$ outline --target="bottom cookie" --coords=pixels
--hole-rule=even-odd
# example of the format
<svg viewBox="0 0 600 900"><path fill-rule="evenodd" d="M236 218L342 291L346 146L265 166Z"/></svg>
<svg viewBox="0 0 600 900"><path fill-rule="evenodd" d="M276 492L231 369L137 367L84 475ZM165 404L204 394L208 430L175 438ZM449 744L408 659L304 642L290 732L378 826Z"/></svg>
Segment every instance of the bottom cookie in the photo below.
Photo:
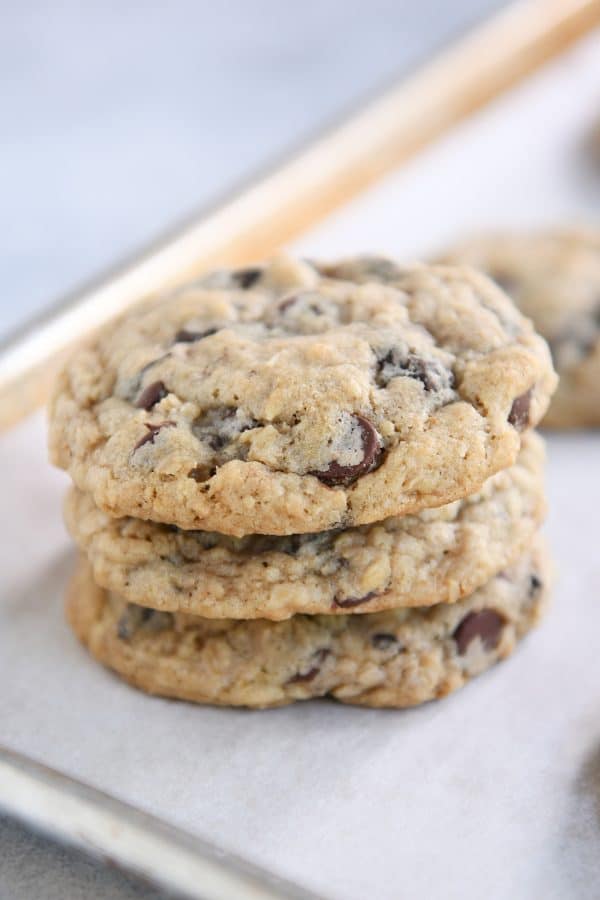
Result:
<svg viewBox="0 0 600 900"><path fill-rule="evenodd" d="M345 703L377 707L408 707L446 695L512 652L517 643L540 618L546 602L549 565L542 543L538 540L520 560L470 596L454 604L357 615L297 615L280 623L259 619L248 621L207 619L185 614L159 612L131 604L94 584L88 564L81 561L67 592L67 616L76 634L98 660L145 692L202 703L265 708L314 697L330 696Z"/></svg>

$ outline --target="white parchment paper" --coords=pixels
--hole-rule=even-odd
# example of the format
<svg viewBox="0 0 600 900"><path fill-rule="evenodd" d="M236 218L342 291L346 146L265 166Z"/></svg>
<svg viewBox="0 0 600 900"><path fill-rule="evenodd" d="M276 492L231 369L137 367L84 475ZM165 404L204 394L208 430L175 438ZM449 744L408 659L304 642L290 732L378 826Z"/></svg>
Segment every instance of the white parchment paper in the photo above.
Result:
<svg viewBox="0 0 600 900"><path fill-rule="evenodd" d="M553 436L549 443L548 489L551 512L547 529L559 572L552 613L513 657L447 700L404 712L359 710L327 702L312 702L266 713L212 709L144 697L95 664L70 634L62 618L62 596L74 555L61 523L60 506L67 478L46 465L43 417L37 415L0 439L2 526L0 550L0 741L240 854L327 897L348 900L407 898L593 898L600 895L600 434ZM600 39L596 35L531 82L468 123L303 240L300 249L320 255L380 248L403 254L420 254L468 226L550 221L592 215L600 197L600 173L581 158L581 142L600 105Z"/></svg>

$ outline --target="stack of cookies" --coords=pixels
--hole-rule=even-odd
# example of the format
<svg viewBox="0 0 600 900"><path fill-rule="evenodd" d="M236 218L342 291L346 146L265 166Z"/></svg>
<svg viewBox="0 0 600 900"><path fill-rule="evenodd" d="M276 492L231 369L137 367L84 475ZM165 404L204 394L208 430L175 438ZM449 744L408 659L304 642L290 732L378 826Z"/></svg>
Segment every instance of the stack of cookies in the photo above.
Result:
<svg viewBox="0 0 600 900"><path fill-rule="evenodd" d="M83 554L66 599L71 627L96 658L147 692L207 703L267 707L326 694L346 703L401 707L443 696L509 654L540 616L546 595L547 563L537 532L544 513L542 443L532 430L546 411L556 381L546 344L493 281L467 267L403 265L371 256L323 266L281 256L266 266L214 273L178 291L138 306L76 353L58 380L49 416L52 460L70 473L75 485L66 499L66 523Z"/></svg>

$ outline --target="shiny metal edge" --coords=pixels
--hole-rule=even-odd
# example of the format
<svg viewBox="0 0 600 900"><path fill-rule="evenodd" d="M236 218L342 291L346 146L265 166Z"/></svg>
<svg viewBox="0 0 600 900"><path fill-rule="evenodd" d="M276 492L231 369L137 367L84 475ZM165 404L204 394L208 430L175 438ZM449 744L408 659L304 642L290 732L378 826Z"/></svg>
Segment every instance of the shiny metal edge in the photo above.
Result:
<svg viewBox="0 0 600 900"><path fill-rule="evenodd" d="M147 883L188 900L319 900L316 895L207 842L139 810L107 794L20 754L0 746L0 810L53 839L81 850L110 866L130 873Z"/></svg>

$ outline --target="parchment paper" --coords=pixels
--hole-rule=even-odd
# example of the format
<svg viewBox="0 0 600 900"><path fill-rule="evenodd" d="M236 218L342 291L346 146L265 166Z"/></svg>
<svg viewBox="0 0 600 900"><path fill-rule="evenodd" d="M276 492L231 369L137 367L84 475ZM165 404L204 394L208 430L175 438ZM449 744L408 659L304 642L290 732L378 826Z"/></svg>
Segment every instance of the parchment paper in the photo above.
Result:
<svg viewBox="0 0 600 900"><path fill-rule="evenodd" d="M591 898L600 895L600 435L552 436L549 446L549 535L560 573L550 616L511 659L446 700L406 712L360 710L322 701L266 712L219 710L144 697L98 666L74 640L62 618L62 591L74 558L59 515L66 478L46 465L43 417L36 416L0 439L2 510L0 630L0 741L259 863L332 899L397 898ZM590 216L600 195L600 173L580 160L582 136L600 109L600 39L588 40L532 82L469 123L302 241L301 250L321 255L377 247L404 254L423 252L467 226Z"/></svg>

